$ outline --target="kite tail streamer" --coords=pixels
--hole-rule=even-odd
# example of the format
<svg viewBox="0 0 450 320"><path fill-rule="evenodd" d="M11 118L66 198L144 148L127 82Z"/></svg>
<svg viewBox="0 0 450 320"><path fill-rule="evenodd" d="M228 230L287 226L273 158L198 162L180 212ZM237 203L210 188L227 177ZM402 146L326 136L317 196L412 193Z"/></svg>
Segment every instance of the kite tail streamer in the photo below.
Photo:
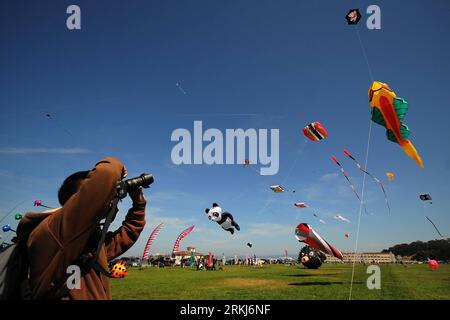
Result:
<svg viewBox="0 0 450 320"><path fill-rule="evenodd" d="M188 228L181 233L180 234L177 238L174 245L172 252L172 253L178 251L181 240L185 237L193 230L195 225L192 225L192 226Z"/></svg>
<svg viewBox="0 0 450 320"><path fill-rule="evenodd" d="M145 247L142 258L142 262L143 261L147 260L149 255L150 249L150 247L153 242L153 241L158 234L160 230L164 223L162 221L152 232L150 235Z"/></svg>
<svg viewBox="0 0 450 320"><path fill-rule="evenodd" d="M363 203L361 198L355 188L351 181L347 175L343 167L338 161L336 157L337 156L332 156L332 158L331 158L340 168L340 170L341 172L348 182L355 195L360 202L364 207L366 214L368 214L365 204Z"/></svg>
<svg viewBox="0 0 450 320"><path fill-rule="evenodd" d="M429 221L434 227L435 229L442 238L444 238L446 237L442 235L435 224L434 223L430 218L426 217Z"/></svg>
<svg viewBox="0 0 450 320"><path fill-rule="evenodd" d="M379 184L382 191L384 195L386 205L388 209L388 210L390 214L391 210L388 199L387 194L385 190L382 182L377 178L364 169L356 159L345 149L343 149L343 152L356 163L356 165L360 171L369 176L376 182Z"/></svg>
<svg viewBox="0 0 450 320"><path fill-rule="evenodd" d="M414 146L411 141L407 140L404 140L404 142L400 144L402 148L407 155L414 160L415 160L420 167L420 168L424 168L423 162L415 147Z"/></svg>

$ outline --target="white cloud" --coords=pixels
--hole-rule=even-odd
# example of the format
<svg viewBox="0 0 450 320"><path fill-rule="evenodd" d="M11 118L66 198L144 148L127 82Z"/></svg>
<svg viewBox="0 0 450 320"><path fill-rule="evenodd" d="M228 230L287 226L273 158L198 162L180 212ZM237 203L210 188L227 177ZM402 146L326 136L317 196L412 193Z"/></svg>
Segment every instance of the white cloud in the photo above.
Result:
<svg viewBox="0 0 450 320"><path fill-rule="evenodd" d="M319 180L323 182L326 182L334 180L338 177L340 173L329 173L322 175Z"/></svg>

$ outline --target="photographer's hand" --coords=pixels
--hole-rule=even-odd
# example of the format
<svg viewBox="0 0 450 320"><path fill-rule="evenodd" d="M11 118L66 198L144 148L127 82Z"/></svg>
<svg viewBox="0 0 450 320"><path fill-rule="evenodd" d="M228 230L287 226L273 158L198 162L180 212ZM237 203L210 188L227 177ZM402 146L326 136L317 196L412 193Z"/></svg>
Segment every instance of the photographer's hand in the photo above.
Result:
<svg viewBox="0 0 450 320"><path fill-rule="evenodd" d="M144 188L140 187L136 190L129 191L129 195L133 202L133 204L135 204L140 203L138 204L146 203L147 200L143 193L143 189Z"/></svg>

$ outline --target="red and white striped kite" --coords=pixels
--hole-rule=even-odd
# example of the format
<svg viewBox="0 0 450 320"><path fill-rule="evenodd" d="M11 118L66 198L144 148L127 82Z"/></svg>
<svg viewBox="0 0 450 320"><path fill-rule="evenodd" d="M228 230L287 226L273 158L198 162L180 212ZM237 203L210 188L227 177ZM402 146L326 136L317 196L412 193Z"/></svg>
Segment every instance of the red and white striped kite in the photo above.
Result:
<svg viewBox="0 0 450 320"><path fill-rule="evenodd" d="M316 249L333 256L342 260L343 256L341 252L336 248L322 238L321 238L319 234L314 230L306 223L302 223L296 226L295 235L298 241L303 242Z"/></svg>
<svg viewBox="0 0 450 320"><path fill-rule="evenodd" d="M192 225L192 226L183 231L177 238L174 245L172 252L175 252L179 250L179 246L182 239L184 238L193 230L195 225Z"/></svg>
<svg viewBox="0 0 450 320"><path fill-rule="evenodd" d="M145 247L143 254L142 261L147 260L149 255L150 247L153 242L153 241L158 234L160 230L163 225L163 222L162 222L158 225L157 225L150 235Z"/></svg>

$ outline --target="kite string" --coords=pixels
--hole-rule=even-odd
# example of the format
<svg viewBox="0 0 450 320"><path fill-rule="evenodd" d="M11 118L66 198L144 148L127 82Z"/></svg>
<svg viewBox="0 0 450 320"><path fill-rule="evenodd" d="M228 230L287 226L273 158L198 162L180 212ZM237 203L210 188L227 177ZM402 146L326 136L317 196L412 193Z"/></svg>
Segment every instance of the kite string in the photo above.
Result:
<svg viewBox="0 0 450 320"><path fill-rule="evenodd" d="M361 199L358 217L357 230L355 242L354 253L353 257L352 272L350 288L349 299L350 301L352 297L352 293L354 278L356 260L356 256L358 249L358 245L360 229L362 210L363 203L364 199L364 195L365 185L366 175L363 175L362 189L361 194ZM372 121L370 121L369 128L368 138L366 150L365 165L365 167L367 167L369 155L372 125Z"/></svg>
<svg viewBox="0 0 450 320"><path fill-rule="evenodd" d="M298 160L304 149L307 142L307 141L305 138L303 146L297 152L297 154L287 174L283 180L282 179L281 185L283 186L284 184L290 176ZM261 210L259 210L258 215L262 213L273 201L273 198L266 197L266 202L265 204Z"/></svg>
<svg viewBox="0 0 450 320"><path fill-rule="evenodd" d="M13 211L27 201L25 200L23 200L23 201L14 206L7 214L0 219L0 223L8 217Z"/></svg>
<svg viewBox="0 0 450 320"><path fill-rule="evenodd" d="M374 79L371 66L370 65L366 52L366 51L361 38L360 35L358 27L356 25L356 32L359 42L364 58L367 66L370 78L371 78L372 82L374 82Z"/></svg>
<svg viewBox="0 0 450 320"><path fill-rule="evenodd" d="M359 210L357 228L357 232L355 242L354 253L353 257L352 272L351 281L349 295L349 300L353 299L352 298L352 294L354 278L355 270L356 258L356 254L358 250L358 245L360 229L362 209L364 198L365 183L366 175L363 175L362 190L361 194L362 198ZM368 70L370 78L374 83L374 79L371 67L367 56L366 51L359 33L357 26L356 27L356 31L359 42ZM371 135L372 127L372 122L369 118L369 128L366 151L365 163L364 168L367 168L370 146Z"/></svg>

